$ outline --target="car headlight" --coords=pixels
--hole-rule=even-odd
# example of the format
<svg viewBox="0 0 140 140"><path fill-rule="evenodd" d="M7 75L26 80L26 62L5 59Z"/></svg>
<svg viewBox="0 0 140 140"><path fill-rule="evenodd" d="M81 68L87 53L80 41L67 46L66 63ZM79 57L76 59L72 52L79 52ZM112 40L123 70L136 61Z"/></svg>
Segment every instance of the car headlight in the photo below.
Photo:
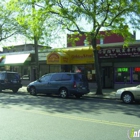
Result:
<svg viewBox="0 0 140 140"><path fill-rule="evenodd" d="M118 90L117 90L116 94L120 94L125 91L123 90L125 89L120 89Z"/></svg>

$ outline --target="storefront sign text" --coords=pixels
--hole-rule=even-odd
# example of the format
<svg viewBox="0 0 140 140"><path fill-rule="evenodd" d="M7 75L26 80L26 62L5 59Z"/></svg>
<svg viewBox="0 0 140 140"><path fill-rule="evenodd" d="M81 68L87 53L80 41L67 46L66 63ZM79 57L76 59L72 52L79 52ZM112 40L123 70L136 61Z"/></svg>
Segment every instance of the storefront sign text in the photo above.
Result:
<svg viewBox="0 0 140 140"><path fill-rule="evenodd" d="M140 57L140 47L130 47L126 48L108 48L99 50L98 54L99 52L99 58L123 58L126 57L124 58L128 57L126 58L131 57Z"/></svg>
<svg viewBox="0 0 140 140"><path fill-rule="evenodd" d="M59 62L59 55L57 53L53 53L48 57L48 61L49 63L52 62L52 63Z"/></svg>

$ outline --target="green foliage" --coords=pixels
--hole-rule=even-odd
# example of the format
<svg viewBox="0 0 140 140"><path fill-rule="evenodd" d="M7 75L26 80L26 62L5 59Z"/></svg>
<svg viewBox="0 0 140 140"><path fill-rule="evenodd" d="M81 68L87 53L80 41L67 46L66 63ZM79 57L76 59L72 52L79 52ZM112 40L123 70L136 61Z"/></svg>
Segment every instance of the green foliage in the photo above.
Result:
<svg viewBox="0 0 140 140"><path fill-rule="evenodd" d="M9 9L6 9L6 5L4 2L0 4L0 41L2 41L14 35L15 34L17 34L18 30L17 32L18 23L14 20L14 16L15 16L13 12L9 11Z"/></svg>
<svg viewBox="0 0 140 140"><path fill-rule="evenodd" d="M11 1L7 4L7 8L11 10L13 12L15 12L15 19L18 23L20 26L20 34L24 35L25 36L30 40L34 40L34 35L39 43L40 44L46 44L46 39L48 43L49 42L53 41L56 37L57 38L56 32L54 33L55 30L59 27L55 18L55 17L50 14L49 15L47 11L49 8L49 6L44 7L46 2L42 0L9 0Z"/></svg>
<svg viewBox="0 0 140 140"><path fill-rule="evenodd" d="M11 47L7 46L3 46L4 49L10 50L14 48L16 47L14 46L9 46Z"/></svg>
<svg viewBox="0 0 140 140"><path fill-rule="evenodd" d="M139 24L140 18L139 19L140 9L140 1L138 0L85 0L50 0L52 1L47 0L46 7L50 5L48 10L47 8L47 12L49 12L58 16L61 20L61 22L62 28L67 29L69 32L78 33L86 36L87 39L92 45L94 52L95 68L96 72L97 92L98 94L102 94L102 84L99 64L98 55L98 49L96 41L98 38L102 37L102 38L112 33L116 33L121 36L125 39L124 46L128 46L128 42L131 40L132 36L128 27L130 27L133 29L139 28ZM105 30L111 30L110 32L106 32L106 34L102 36L99 34L102 29ZM74 46L74 44L78 39L76 35L76 38L74 33L74 40L72 39L67 40L70 41ZM86 25L83 25L82 21L84 21Z"/></svg>
<svg viewBox="0 0 140 140"><path fill-rule="evenodd" d="M93 40L91 39L98 38L108 36L111 32L108 33L103 36L100 36L99 31L104 30L111 30L119 35L123 36L125 40L125 45L129 44L127 42L133 39L131 39L130 29L125 29L124 27L125 25L129 25L132 29L135 29L140 28L137 23L140 21L139 17L140 9L140 1L138 0L133 1L133 0L81 0L59 0L54 0L53 3L49 9L50 12L62 18L62 19L61 23L63 28L65 28L71 32L77 32L80 34L84 34L89 38L91 38L87 40ZM81 21L85 21L86 25L82 25ZM87 30L88 25L89 27L90 25L90 31L89 29ZM71 39L71 43L74 44L74 43ZM77 41L77 38L75 38L75 41ZM97 46L92 46L95 47Z"/></svg>
<svg viewBox="0 0 140 140"><path fill-rule="evenodd" d="M47 49L51 49L51 47L49 46L43 46L41 49L41 51L43 51Z"/></svg>
<svg viewBox="0 0 140 140"><path fill-rule="evenodd" d="M47 39L47 44L57 37L59 32L60 31L56 32L56 30L59 26L63 30L67 29L69 31L74 33L74 35L78 33L80 35L84 34L89 42L96 38L97 39L101 37L103 38L115 32L123 36L125 40L125 44L131 40L130 28L126 29L124 28L125 24L135 30L140 28L138 23L140 22L139 14L140 12L140 1L138 0L132 1L134 0L76 0L21 0L10 0L7 5L7 9L15 13L15 21L20 25L19 32L28 38L33 39L35 35L37 39L42 45ZM102 30L110 30L113 32L109 32L102 36L98 33ZM69 40L74 46L74 40ZM75 37L75 41L78 41L78 37ZM96 48L95 43L93 47Z"/></svg>

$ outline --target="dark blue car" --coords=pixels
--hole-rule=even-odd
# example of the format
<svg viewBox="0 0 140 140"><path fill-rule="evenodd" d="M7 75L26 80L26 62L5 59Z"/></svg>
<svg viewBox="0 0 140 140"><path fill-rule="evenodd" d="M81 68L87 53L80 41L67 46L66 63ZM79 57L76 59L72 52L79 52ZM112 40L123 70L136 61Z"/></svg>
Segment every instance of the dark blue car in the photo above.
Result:
<svg viewBox="0 0 140 140"><path fill-rule="evenodd" d="M36 95L38 93L52 94L56 94L63 98L67 98L68 96L75 95L77 99L78 98L79 98L83 95L89 93L89 88L87 78L81 73L69 73L64 72L60 73L50 73L43 76L37 80L33 82L30 83L27 87L27 91L32 95Z"/></svg>
<svg viewBox="0 0 140 140"><path fill-rule="evenodd" d="M22 86L19 74L17 72L5 71L1 71L0 74L0 91L7 89L9 89L13 91L14 93L18 92L19 88L23 87Z"/></svg>

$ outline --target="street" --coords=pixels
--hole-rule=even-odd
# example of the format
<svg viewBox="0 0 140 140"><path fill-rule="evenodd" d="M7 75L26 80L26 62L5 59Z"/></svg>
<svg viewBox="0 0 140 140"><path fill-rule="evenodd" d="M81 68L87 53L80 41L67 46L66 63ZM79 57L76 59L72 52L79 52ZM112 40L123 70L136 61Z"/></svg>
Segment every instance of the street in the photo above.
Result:
<svg viewBox="0 0 140 140"><path fill-rule="evenodd" d="M85 98L77 99L73 98L67 99L62 99L56 96L48 96L44 95L32 96L28 93L21 90L17 93L13 93L12 91L8 91L4 90L0 95L0 140L62 140L129 140L131 137L131 131L133 127L135 131L140 130L140 104L138 103L128 105L124 104L120 101L116 100L110 100L91 98ZM139 140L140 136L138 137L134 137L133 140Z"/></svg>

